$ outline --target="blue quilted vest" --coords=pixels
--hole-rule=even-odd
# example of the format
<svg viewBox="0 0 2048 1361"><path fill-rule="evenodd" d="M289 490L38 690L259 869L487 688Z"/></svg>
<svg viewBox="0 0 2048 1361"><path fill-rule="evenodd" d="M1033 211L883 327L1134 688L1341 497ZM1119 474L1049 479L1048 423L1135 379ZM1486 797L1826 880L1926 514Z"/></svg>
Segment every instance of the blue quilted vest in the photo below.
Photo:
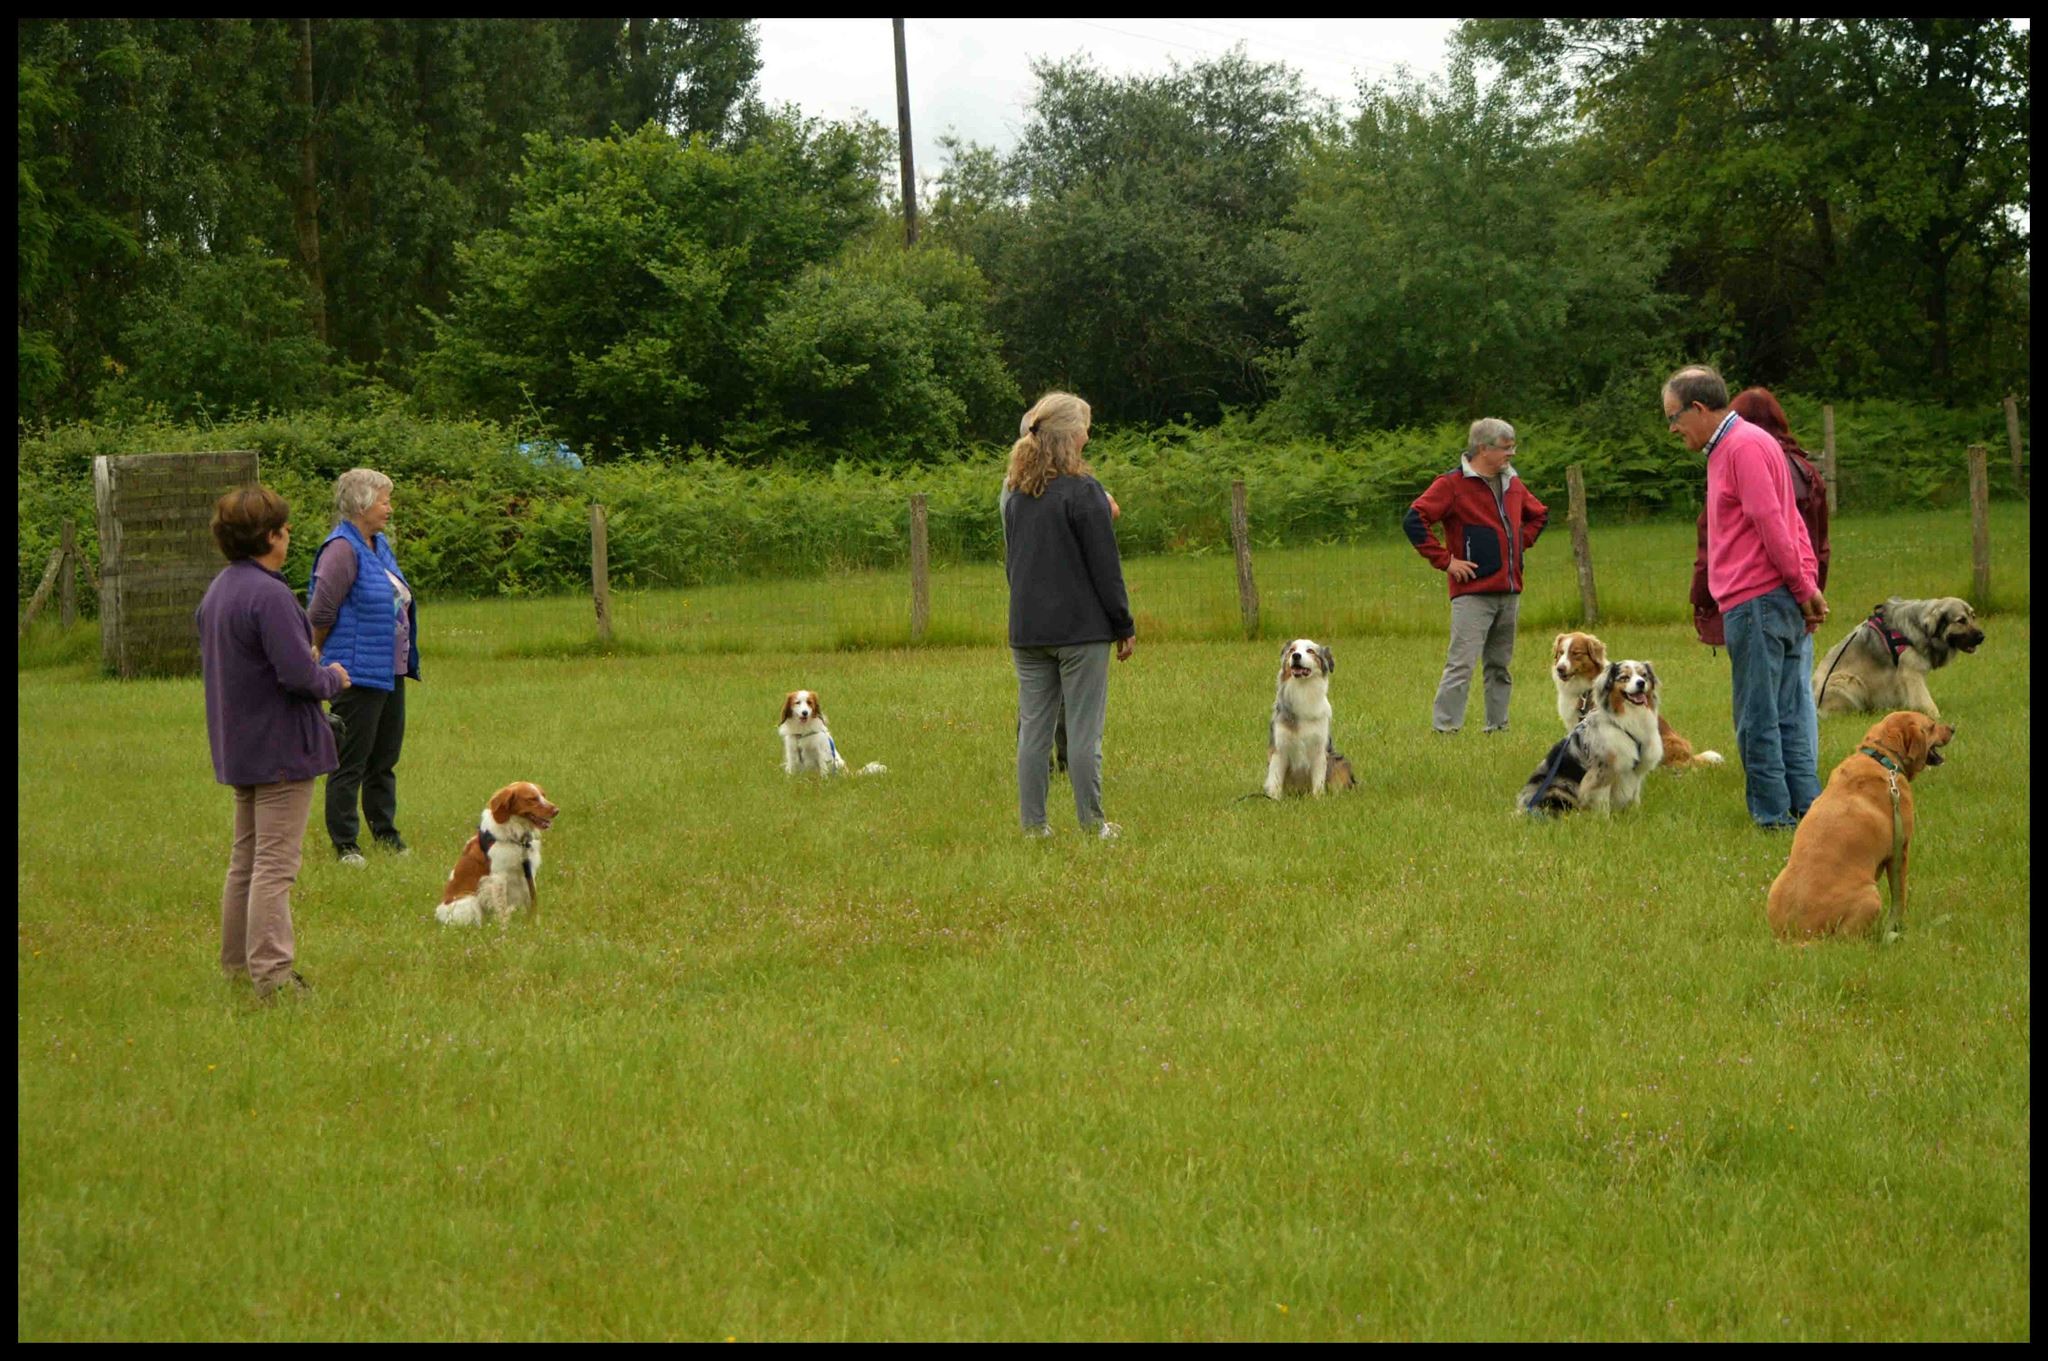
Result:
<svg viewBox="0 0 2048 1361"><path fill-rule="evenodd" d="M322 662L339 662L346 668L353 686L389 691L395 688L392 642L395 630L396 593L386 571L406 580L384 535L377 535L373 546L365 542L353 523L343 520L323 542L315 558L306 598L310 607L316 584L320 558L337 538L346 541L356 550L358 568L355 581L321 650ZM409 650L407 676L419 680L417 637L417 598L408 607Z"/></svg>

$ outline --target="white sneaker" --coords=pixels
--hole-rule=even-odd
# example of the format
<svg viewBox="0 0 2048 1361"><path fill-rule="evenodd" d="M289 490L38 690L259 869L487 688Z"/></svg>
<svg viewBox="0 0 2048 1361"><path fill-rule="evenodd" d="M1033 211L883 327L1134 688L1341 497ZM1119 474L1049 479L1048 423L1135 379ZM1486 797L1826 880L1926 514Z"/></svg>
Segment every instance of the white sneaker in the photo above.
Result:
<svg viewBox="0 0 2048 1361"><path fill-rule="evenodd" d="M1100 827L1098 834L1099 838L1105 840L1111 840L1118 839L1121 834L1121 826L1113 822L1105 821Z"/></svg>
<svg viewBox="0 0 2048 1361"><path fill-rule="evenodd" d="M356 847L347 847L340 852L338 858L340 865L351 868L364 868L367 863L365 858Z"/></svg>
<svg viewBox="0 0 2048 1361"><path fill-rule="evenodd" d="M1027 839L1046 839L1052 837L1053 833L1049 825L1043 824L1033 827L1024 829L1023 836Z"/></svg>

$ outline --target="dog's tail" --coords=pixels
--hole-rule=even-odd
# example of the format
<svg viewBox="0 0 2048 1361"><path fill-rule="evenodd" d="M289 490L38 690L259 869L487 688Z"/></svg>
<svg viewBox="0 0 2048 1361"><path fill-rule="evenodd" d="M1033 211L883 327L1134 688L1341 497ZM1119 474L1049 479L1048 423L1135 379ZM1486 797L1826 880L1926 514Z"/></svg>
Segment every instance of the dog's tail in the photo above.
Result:
<svg viewBox="0 0 2048 1361"><path fill-rule="evenodd" d="M871 761L855 773L862 776L886 774L888 769L884 764L877 761Z"/></svg>

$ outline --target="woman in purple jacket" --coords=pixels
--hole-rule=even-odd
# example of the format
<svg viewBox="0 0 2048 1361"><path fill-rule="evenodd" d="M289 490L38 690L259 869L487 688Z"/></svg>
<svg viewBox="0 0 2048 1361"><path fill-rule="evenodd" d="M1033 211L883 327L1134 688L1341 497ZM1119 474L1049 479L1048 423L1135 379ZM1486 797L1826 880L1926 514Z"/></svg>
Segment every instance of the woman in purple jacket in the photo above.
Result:
<svg viewBox="0 0 2048 1361"><path fill-rule="evenodd" d="M321 704L350 686L349 674L339 662L323 667L314 655L310 624L281 573L290 545L288 504L272 490L255 485L226 494L217 503L210 530L229 565L212 582L197 611L208 733L217 781L234 788L235 830L222 901L222 968L231 978L248 977L260 998L309 986L294 967L294 938L288 898L299 867L316 778L337 768L336 746Z"/></svg>

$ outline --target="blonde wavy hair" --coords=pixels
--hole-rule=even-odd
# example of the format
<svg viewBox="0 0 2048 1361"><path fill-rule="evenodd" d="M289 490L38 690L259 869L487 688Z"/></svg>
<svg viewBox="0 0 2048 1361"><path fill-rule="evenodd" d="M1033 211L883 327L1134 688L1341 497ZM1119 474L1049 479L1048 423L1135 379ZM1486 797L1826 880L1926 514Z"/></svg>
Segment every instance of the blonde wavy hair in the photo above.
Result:
<svg viewBox="0 0 2048 1361"><path fill-rule="evenodd" d="M1089 430L1092 413L1089 403L1069 393L1054 391L1044 395L1020 420L1020 436L1010 452L1004 483L1005 488L1038 497L1052 480L1060 475L1092 476L1092 469L1081 456L1081 445Z"/></svg>

